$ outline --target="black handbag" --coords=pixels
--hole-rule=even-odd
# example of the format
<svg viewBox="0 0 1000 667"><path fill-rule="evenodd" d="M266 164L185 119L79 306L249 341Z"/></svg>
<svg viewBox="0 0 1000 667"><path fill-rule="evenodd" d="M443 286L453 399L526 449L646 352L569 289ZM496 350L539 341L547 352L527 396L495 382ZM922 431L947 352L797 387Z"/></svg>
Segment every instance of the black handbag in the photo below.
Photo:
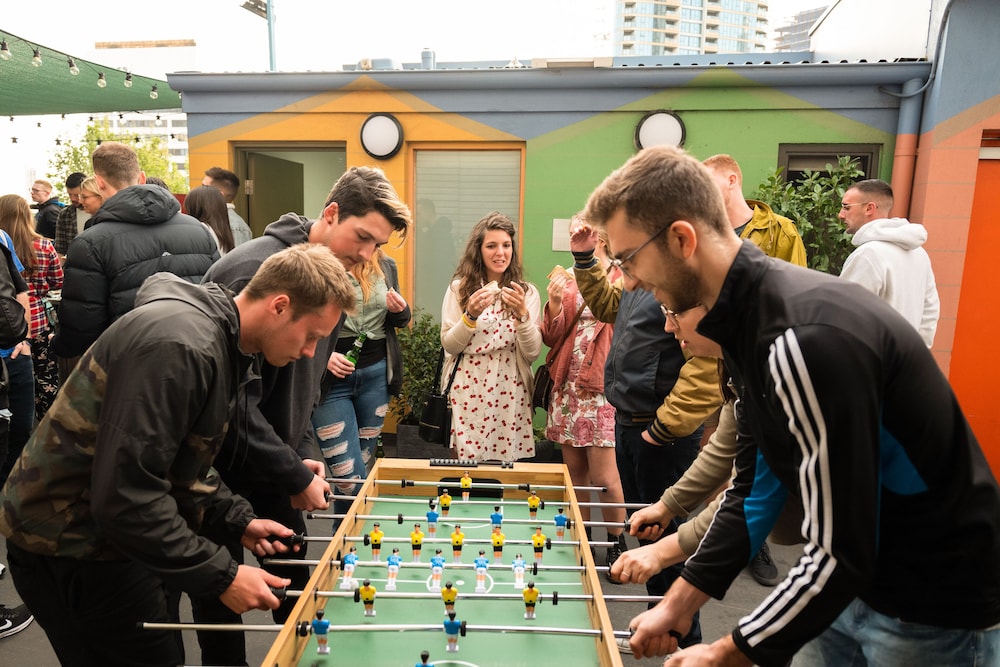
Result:
<svg viewBox="0 0 1000 667"><path fill-rule="evenodd" d="M418 429L418 435L427 442L449 445L451 417L451 408L449 404L449 394L462 354L459 354L447 385L442 393L431 391L425 392L422 400L421 413ZM442 349L439 358L436 375L437 380L436 386L440 387L440 382L444 359L444 350Z"/></svg>

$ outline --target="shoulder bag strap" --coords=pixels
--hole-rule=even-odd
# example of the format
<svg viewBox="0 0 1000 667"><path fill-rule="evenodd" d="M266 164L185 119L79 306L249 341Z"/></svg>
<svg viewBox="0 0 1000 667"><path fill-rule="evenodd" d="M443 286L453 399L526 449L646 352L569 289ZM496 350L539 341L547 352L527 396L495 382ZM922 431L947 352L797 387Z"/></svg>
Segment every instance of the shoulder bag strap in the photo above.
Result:
<svg viewBox="0 0 1000 667"><path fill-rule="evenodd" d="M556 345L552 347L546 357L545 363L548 364L556 355L558 351L565 342L571 333L575 330L575 326L587 304L584 302L577 311L571 322L566 329L562 338Z"/></svg>

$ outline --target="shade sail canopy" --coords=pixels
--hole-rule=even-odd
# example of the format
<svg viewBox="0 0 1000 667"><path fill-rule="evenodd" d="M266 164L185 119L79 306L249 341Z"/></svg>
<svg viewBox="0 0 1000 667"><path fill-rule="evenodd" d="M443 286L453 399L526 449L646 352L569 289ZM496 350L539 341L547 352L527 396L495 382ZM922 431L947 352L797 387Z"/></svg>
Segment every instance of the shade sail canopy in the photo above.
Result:
<svg viewBox="0 0 1000 667"><path fill-rule="evenodd" d="M51 48L28 41L0 29L0 37L6 44L11 58L6 59L6 53L0 52L0 90L0 116L119 112L168 109L179 109L181 105L180 95L169 87L166 81L128 73L116 68L81 59ZM32 61L36 49L41 58L41 66L33 66ZM79 70L79 75L73 75L70 70L70 60ZM102 87L97 84L102 73L107 85ZM127 76L131 77L132 87L125 86ZM156 86L156 98L150 96Z"/></svg>

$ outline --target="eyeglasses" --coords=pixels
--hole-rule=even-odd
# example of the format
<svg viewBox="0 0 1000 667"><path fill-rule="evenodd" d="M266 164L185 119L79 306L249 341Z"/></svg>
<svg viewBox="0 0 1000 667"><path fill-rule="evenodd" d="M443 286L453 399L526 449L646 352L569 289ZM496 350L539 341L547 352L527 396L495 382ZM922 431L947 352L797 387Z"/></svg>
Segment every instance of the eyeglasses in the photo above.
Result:
<svg viewBox="0 0 1000 667"><path fill-rule="evenodd" d="M84 201L88 200L92 198L101 198L101 195L89 194L85 194L81 193L81 194L77 196L80 201Z"/></svg>
<svg viewBox="0 0 1000 667"><path fill-rule="evenodd" d="M841 208L844 210L849 210L851 206L866 205L873 202L860 202L858 203L842 204Z"/></svg>
<svg viewBox="0 0 1000 667"><path fill-rule="evenodd" d="M703 305L699 303L680 311L673 311L669 309L664 305L660 303L660 309L665 319L668 319L675 328L679 328L680 325L679 318L683 315Z"/></svg>
<svg viewBox="0 0 1000 667"><path fill-rule="evenodd" d="M658 230L644 242L623 258L619 259L612 259L611 265L620 269L624 274L630 278L634 278L624 266L632 261L636 257L639 252L651 243L674 224L677 221L672 221Z"/></svg>

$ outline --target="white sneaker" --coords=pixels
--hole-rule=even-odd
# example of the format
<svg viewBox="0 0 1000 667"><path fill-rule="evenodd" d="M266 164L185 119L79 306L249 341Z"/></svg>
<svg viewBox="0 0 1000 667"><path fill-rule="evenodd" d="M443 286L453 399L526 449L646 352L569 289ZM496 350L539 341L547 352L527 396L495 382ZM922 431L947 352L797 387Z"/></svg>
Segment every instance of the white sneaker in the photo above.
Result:
<svg viewBox="0 0 1000 667"><path fill-rule="evenodd" d="M6 565L1 562L0 563L0 577L1 579L4 575L6 570Z"/></svg>

